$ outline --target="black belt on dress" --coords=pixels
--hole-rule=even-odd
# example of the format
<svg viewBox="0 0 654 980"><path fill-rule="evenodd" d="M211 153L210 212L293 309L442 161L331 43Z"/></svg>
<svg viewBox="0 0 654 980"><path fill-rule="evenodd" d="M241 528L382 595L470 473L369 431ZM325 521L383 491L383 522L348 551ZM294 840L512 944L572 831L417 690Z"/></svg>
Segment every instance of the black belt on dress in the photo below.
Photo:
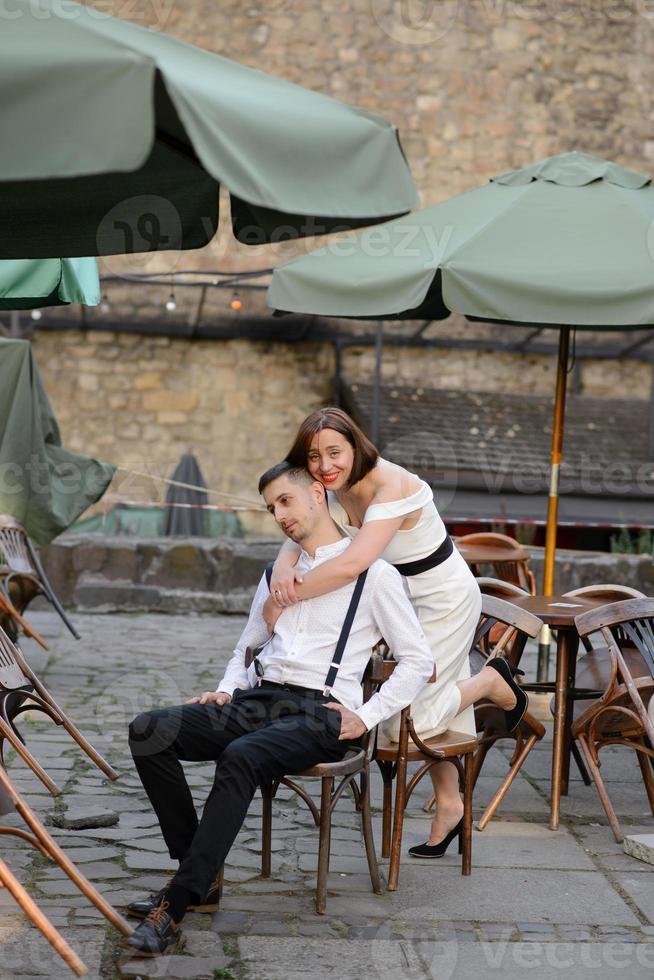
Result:
<svg viewBox="0 0 654 980"><path fill-rule="evenodd" d="M404 576L411 576L419 574L438 566L451 556L454 550L454 544L449 534L447 534L444 540L438 548L430 555L422 559L411 562L399 564L393 566Z"/></svg>

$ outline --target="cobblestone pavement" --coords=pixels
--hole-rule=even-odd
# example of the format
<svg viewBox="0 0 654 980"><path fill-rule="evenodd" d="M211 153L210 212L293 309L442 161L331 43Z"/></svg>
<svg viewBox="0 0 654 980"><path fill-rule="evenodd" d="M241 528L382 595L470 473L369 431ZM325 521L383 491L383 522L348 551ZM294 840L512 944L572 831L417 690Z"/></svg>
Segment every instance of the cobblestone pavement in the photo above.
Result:
<svg viewBox="0 0 654 980"><path fill-rule="evenodd" d="M118 937L61 872L18 839L3 837L0 853L87 964L90 977L236 978L250 980L322 977L392 980L444 980L479 976L551 978L569 974L591 978L650 978L654 969L654 868L625 855L610 834L593 787L585 787L574 771L559 833L548 830L547 794L551 744L546 740L532 754L494 821L483 834L474 833L472 877L462 878L456 848L438 863L403 860L399 891L376 896L371 892L357 820L349 797L341 800L335 816L327 914L318 918L312 908L317 834L306 807L288 791L281 793L274 812L273 876L265 881L259 876L260 802L257 798L228 860L223 905L215 916L192 914L185 919L186 946L180 953L153 961L125 960ZM172 866L127 751L126 725L139 710L180 701L215 684L244 622L243 617L76 616L82 642L73 641L49 613L38 613L34 622L52 642L49 655L30 645L29 656L53 692L95 744L122 773L117 783L108 782L64 732L45 720L25 720L22 726L31 747L64 792L55 801L17 758L8 757L12 779L41 817L78 809L111 811L117 823L103 829L54 831L55 838L116 907L161 885ZM0 980L71 975L39 933L29 925L5 892L0 892ZM637 763L625 749L607 752L603 768L620 816L629 832L651 832L651 821ZM508 754L496 749L489 755L475 794L476 812L488 801L506 767ZM429 819L421 812L429 790L425 781L414 794L406 824L404 848L425 839ZM188 765L189 780L200 802L209 788L212 766ZM377 841L379 837L380 781L374 780Z"/></svg>

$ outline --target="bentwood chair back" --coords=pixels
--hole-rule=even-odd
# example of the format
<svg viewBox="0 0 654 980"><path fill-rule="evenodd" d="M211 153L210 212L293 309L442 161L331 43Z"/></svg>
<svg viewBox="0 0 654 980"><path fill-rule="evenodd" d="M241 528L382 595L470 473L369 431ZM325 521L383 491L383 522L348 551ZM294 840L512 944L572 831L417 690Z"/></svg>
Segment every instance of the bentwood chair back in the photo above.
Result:
<svg viewBox="0 0 654 980"><path fill-rule="evenodd" d="M12 609L12 616L21 622L22 613L36 596L43 595L54 608L70 632L77 639L81 638L66 614L49 582L37 551L24 529L16 519L8 515L0 515L0 564L0 587L6 601Z"/></svg>
<svg viewBox="0 0 654 980"><path fill-rule="evenodd" d="M654 780L651 763L654 758L654 722L648 710L654 691L654 598L637 598L606 604L576 617L575 624L581 638L601 632L610 661L609 672L604 688L599 697L576 701L571 733L580 744L610 826L618 843L623 839L621 827L600 771L600 751L608 745L624 745L636 752L651 810L654 815Z"/></svg>
<svg viewBox="0 0 654 980"><path fill-rule="evenodd" d="M481 566L490 565L496 578L515 584L530 594L536 594L536 586L535 577L529 567L529 555L517 541L509 536L493 532L475 532L457 538L456 544L499 549L505 553L501 559L495 558L489 561L469 562L476 577L481 577Z"/></svg>

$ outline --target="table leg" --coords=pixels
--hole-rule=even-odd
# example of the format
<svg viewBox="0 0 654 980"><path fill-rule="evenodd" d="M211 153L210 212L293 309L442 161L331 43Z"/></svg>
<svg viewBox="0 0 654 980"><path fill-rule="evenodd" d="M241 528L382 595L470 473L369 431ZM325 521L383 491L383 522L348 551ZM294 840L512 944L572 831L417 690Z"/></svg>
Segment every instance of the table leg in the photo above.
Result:
<svg viewBox="0 0 654 980"><path fill-rule="evenodd" d="M561 795L568 795L570 760L573 742L571 730L574 716L574 693L576 678L577 653L579 644L579 637L575 630L567 632L567 664L565 716L564 725L564 739L561 778Z"/></svg>
<svg viewBox="0 0 654 980"><path fill-rule="evenodd" d="M555 710L554 717L551 786L550 819L550 829L558 830L565 736L565 729L567 710L567 692L566 688L569 668L569 655L568 630L559 627L557 633L556 681L555 690Z"/></svg>

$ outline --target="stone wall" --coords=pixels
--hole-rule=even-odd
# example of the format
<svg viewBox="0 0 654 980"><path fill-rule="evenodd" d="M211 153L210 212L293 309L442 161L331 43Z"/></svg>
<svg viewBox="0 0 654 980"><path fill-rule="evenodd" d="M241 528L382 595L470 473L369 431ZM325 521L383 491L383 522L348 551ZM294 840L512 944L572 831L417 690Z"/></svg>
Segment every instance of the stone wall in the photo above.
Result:
<svg viewBox="0 0 654 980"><path fill-rule="evenodd" d="M115 0L103 9L388 116L400 129L406 153L425 205L485 182L490 176L553 153L579 148L649 172L654 166L654 138L652 134L654 5L647 0L324 0L253 0L245 5L239 0ZM330 399L334 361L329 345L202 342L94 334L39 334L36 352L68 445L130 467L167 474L184 450L196 451L211 487L254 499L254 483L261 470L285 451L293 428L305 413ZM507 356L466 351L386 349L383 377L409 383L488 390L553 391L553 358ZM279 263L307 244L245 249L225 230L206 250L182 255L113 257L104 263L109 272L200 268L245 269ZM650 366L634 362L590 362L582 366L582 391L591 394L629 393L633 397L649 397ZM349 348L344 357L345 375L353 381L371 378L374 352ZM154 498L154 489L130 485L129 493ZM246 526L262 532L264 525L247 517ZM442 334L462 327L439 325Z"/></svg>
<svg viewBox="0 0 654 980"><path fill-rule="evenodd" d="M251 344L238 341L219 343L94 332L79 333L38 334L34 349L68 449L104 458L126 469L167 478L182 454L190 450L196 454L208 486L228 495L210 498L211 503L239 503L261 506L256 484L262 472L285 455L296 429L306 412L330 400L333 371L332 351L328 345ZM137 502L165 499L165 487L160 481L119 472L105 498L109 504L114 497ZM242 514L242 520L249 531L270 533L274 525L267 514Z"/></svg>
<svg viewBox="0 0 654 980"><path fill-rule="evenodd" d="M108 539L98 536L65 535L41 551L46 571L63 604L85 611L139 611L225 613L246 613L263 569L278 553L280 542L276 537L236 541L232 539ZM586 585L608 583L628 585L648 595L654 595L654 565L650 555L619 555L561 550L556 555L555 590L559 593ZM543 548L530 548L531 563L539 588L542 581Z"/></svg>

